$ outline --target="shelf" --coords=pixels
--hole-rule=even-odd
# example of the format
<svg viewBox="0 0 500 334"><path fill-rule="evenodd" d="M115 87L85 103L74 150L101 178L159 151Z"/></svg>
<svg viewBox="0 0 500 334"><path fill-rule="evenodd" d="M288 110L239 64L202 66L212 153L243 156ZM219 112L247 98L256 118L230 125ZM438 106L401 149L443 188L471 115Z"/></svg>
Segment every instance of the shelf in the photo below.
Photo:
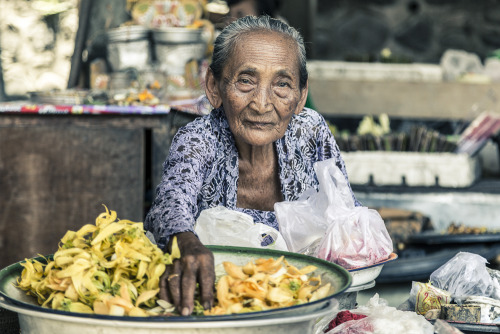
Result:
<svg viewBox="0 0 500 334"><path fill-rule="evenodd" d="M484 108L491 107L496 97L500 96L500 83L490 84L480 84L453 82L421 82L350 80L330 79L311 75L309 79L309 88L311 96L318 111L326 116L344 116L357 117L367 115L379 115L385 112L389 117L435 119L447 119L454 120L471 119ZM473 112L474 108L478 108L477 112Z"/></svg>

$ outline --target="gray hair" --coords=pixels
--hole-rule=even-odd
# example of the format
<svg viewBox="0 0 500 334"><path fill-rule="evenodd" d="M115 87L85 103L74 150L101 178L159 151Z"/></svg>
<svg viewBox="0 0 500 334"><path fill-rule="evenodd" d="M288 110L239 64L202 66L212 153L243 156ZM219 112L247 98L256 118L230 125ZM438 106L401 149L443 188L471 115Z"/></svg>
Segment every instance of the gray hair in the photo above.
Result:
<svg viewBox="0 0 500 334"><path fill-rule="evenodd" d="M230 24L219 34L214 43L214 49L212 57L212 62L210 66L214 76L217 80L221 79L223 69L230 57L235 47L236 43L240 40L241 36L247 33L257 31L268 31L281 33L293 39L296 43L298 51L299 71L299 85L300 89L304 88L308 79L308 74L306 64L306 53L302 37L298 31L284 22L265 15L260 17L251 16L247 16L234 21Z"/></svg>

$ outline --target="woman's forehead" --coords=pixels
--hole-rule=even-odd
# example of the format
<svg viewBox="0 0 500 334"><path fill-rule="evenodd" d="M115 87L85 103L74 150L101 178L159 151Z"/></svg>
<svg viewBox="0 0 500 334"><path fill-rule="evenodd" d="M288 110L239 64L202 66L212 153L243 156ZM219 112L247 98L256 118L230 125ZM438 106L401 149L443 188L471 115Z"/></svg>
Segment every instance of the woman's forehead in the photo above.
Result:
<svg viewBox="0 0 500 334"><path fill-rule="evenodd" d="M298 49L294 40L288 36L278 32L267 32L257 31L241 35L230 55L228 62L225 67L230 67L233 69L241 67L272 67L276 69L280 68L281 71L286 70L293 72L298 71Z"/></svg>
<svg viewBox="0 0 500 334"><path fill-rule="evenodd" d="M258 47L267 44L282 47L289 49L293 49L297 50L296 44L292 37L281 32L276 31L264 30L256 30L254 31L249 31L241 34L236 41L235 46L236 49L241 48L246 48L250 46L256 46Z"/></svg>

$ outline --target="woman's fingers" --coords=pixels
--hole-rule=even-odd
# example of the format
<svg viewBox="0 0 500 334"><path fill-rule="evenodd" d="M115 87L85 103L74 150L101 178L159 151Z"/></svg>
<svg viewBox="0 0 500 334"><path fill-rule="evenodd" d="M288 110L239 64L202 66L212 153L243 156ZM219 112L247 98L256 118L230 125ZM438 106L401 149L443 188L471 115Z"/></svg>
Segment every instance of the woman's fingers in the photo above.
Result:
<svg viewBox="0 0 500 334"><path fill-rule="evenodd" d="M181 298L181 282L182 274L181 261L176 259L170 267L172 268L165 280L168 287L168 292L170 296L172 305L175 305L178 310L180 310Z"/></svg>
<svg viewBox="0 0 500 334"><path fill-rule="evenodd" d="M173 264L168 266L160 281L160 298L164 299L173 304L182 315L186 316L192 314L194 307L194 298L198 282L199 284L201 299L200 301L205 309L209 309L213 306L215 274L214 267L214 258L212 252L206 248L192 232L183 232L176 235L179 249L181 254L181 258L174 260Z"/></svg>
<svg viewBox="0 0 500 334"><path fill-rule="evenodd" d="M196 275L198 262L190 256L183 259L185 263L183 271L182 284L182 293L181 308L178 309L184 317L191 314L194 308L194 296L196 288Z"/></svg>
<svg viewBox="0 0 500 334"><path fill-rule="evenodd" d="M213 254L209 253L206 260L201 263L199 270L199 274L198 278L200 283L199 285L200 289L201 301L202 306L207 310L212 308L214 299L215 274L214 269L214 263Z"/></svg>
<svg viewBox="0 0 500 334"><path fill-rule="evenodd" d="M212 253L201 253L203 254L191 255L187 255L181 259L182 267L182 278L181 307L179 310L183 316L189 315L193 312L194 306L194 298L197 282L199 284L202 295L201 303L204 307L207 303L211 307L212 300L208 300L208 298L213 297L213 292L211 296L207 292L206 286L210 286L211 290L213 291L214 282L212 278L215 275L213 269L213 257ZM203 293L205 293L206 297L203 297ZM210 274L212 271L213 275Z"/></svg>
<svg viewBox="0 0 500 334"><path fill-rule="evenodd" d="M168 267L167 268L163 275L161 276L159 284L160 291L159 294L159 298L167 301L170 303L172 303L172 301L169 295L168 290L168 277L170 274L171 273Z"/></svg>

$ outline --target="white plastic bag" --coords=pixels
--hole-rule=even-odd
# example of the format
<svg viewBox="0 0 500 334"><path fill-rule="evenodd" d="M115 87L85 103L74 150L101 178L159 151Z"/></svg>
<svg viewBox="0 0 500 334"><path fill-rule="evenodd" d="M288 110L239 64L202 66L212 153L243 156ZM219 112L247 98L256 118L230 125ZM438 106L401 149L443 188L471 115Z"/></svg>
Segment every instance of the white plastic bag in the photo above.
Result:
<svg viewBox="0 0 500 334"><path fill-rule="evenodd" d="M327 228L327 223L323 216L310 204L310 200L315 199L312 197L307 199L290 202L282 202L276 203L274 207L276 216L278 221L279 229L290 251L310 255L314 253L316 249L308 249L320 241L324 234Z"/></svg>
<svg viewBox="0 0 500 334"><path fill-rule="evenodd" d="M271 227L261 223L254 223L252 217L244 213L228 209L222 206L207 209L202 211L196 222L195 231L202 243L208 245L218 245L261 248L267 248L279 250L288 251L286 244L279 231ZM265 237L271 237L273 242L266 246L262 246Z"/></svg>
<svg viewBox="0 0 500 334"><path fill-rule="evenodd" d="M279 226L280 231L286 242L290 251L302 253L312 245L320 240L324 236L329 225L329 221L335 217L336 213L332 212L334 206L339 210L347 210L355 206L351 193L344 176L335 163L334 158L315 163L314 167L319 183L319 190L309 189L296 201L275 203L274 207Z"/></svg>
<svg viewBox="0 0 500 334"><path fill-rule="evenodd" d="M470 296L479 296L490 297L495 290L495 285L486 267L487 260L481 256L477 254L465 252L459 252L451 259L433 272L430 276L430 281L433 285L450 293L457 304L461 304L463 300Z"/></svg>
<svg viewBox="0 0 500 334"><path fill-rule="evenodd" d="M395 333L416 334L434 334L433 326L421 315L417 315L414 311L400 311L393 307L387 305L387 301L379 297L376 293L365 305L351 311L352 313L365 315L368 317L361 319L348 321L327 332L328 334L343 333L370 334L391 334Z"/></svg>
<svg viewBox="0 0 500 334"><path fill-rule="evenodd" d="M356 207L347 181L344 175L337 166L334 158L315 163L314 167L319 183L319 192L307 193L308 198L301 197L298 201L276 203L274 207L281 232L290 250L294 252L307 253L313 248L311 255L339 264L345 268L350 269L371 265L387 259L393 251L393 244L384 222L377 211L364 207Z"/></svg>

